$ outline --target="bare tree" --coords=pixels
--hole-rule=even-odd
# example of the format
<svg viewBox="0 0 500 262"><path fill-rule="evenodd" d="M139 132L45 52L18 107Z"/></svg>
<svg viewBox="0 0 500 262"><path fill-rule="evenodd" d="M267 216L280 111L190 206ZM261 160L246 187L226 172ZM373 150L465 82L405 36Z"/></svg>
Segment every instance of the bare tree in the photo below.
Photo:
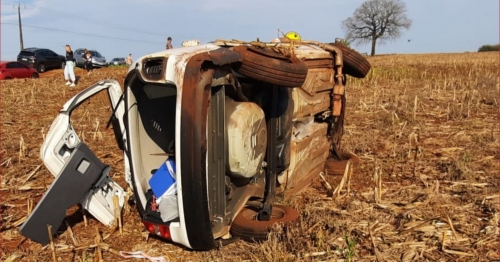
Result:
<svg viewBox="0 0 500 262"><path fill-rule="evenodd" d="M375 56L375 49L377 41L382 42L395 39L400 37L403 29L409 29L412 22L406 15L407 12L405 3L400 0L368 0L355 10L353 16L348 18L342 22L342 26L347 35L347 39L352 42L358 44L371 43L371 56Z"/></svg>

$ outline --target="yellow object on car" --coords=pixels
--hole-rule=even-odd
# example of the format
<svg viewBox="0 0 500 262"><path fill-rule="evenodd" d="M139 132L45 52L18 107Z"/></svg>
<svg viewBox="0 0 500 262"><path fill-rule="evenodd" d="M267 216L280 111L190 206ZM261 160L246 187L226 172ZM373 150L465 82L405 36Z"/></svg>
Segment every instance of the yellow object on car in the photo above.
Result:
<svg viewBox="0 0 500 262"><path fill-rule="evenodd" d="M301 36L296 32L294 31L292 31L285 34L285 37L291 40L301 41L299 40L301 40Z"/></svg>

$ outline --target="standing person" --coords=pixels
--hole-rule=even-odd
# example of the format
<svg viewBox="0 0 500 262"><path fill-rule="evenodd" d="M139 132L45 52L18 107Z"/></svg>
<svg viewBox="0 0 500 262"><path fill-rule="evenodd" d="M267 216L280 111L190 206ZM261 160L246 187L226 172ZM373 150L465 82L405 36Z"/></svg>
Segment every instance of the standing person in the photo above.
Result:
<svg viewBox="0 0 500 262"><path fill-rule="evenodd" d="M130 66L131 66L133 62L132 56L133 55L129 54L126 59L126 64Z"/></svg>
<svg viewBox="0 0 500 262"><path fill-rule="evenodd" d="M68 86L73 87L75 86L76 79L74 71L75 64L75 60L73 56L73 52L70 45L65 45L66 54L65 59L66 57L66 62L64 70L64 75L66 82L67 80L66 85L70 85Z"/></svg>
<svg viewBox="0 0 500 262"><path fill-rule="evenodd" d="M171 43L172 42L172 38L170 37L168 37L167 40L166 45L166 49L172 49L173 47Z"/></svg>
<svg viewBox="0 0 500 262"><path fill-rule="evenodd" d="M92 54L86 49L85 49L83 54L82 55L83 60L84 58L85 63L85 67L89 75L93 69L92 58Z"/></svg>

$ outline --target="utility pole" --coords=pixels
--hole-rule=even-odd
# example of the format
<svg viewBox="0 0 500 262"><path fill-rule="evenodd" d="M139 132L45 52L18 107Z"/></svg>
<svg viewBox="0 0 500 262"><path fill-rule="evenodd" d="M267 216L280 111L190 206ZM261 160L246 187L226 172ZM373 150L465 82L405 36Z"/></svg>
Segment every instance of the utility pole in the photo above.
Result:
<svg viewBox="0 0 500 262"><path fill-rule="evenodd" d="M20 42L20 47L22 51L24 49L23 40L22 27L21 20L20 5L20 1L18 4L18 16L19 26Z"/></svg>

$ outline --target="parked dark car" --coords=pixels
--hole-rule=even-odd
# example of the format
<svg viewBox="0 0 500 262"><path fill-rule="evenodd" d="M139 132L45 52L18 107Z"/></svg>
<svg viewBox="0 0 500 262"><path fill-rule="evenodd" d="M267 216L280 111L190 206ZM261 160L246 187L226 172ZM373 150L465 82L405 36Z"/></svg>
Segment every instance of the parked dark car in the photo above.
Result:
<svg viewBox="0 0 500 262"><path fill-rule="evenodd" d="M105 57L101 55L98 51L94 50L89 50L89 51L92 55L92 64L94 68L99 67L106 67L107 65ZM81 48L77 48L79 49L76 49L74 53L75 53L76 66L84 68L84 61L82 57L83 54L85 49Z"/></svg>
<svg viewBox="0 0 500 262"><path fill-rule="evenodd" d="M64 68L65 64L65 57L56 53L50 49L42 48L26 48L21 51L17 57L17 61L24 64L34 68L39 72L42 73L49 69L57 69Z"/></svg>
<svg viewBox="0 0 500 262"><path fill-rule="evenodd" d="M108 62L108 65L112 66L116 65L114 66L121 65L125 65L126 63L126 59L124 58L113 58L112 60Z"/></svg>
<svg viewBox="0 0 500 262"><path fill-rule="evenodd" d="M17 78L37 78L40 76L39 75L35 69L31 67L29 67L24 64L18 62L12 61L5 61L1 62L0 63L0 80L12 79Z"/></svg>

